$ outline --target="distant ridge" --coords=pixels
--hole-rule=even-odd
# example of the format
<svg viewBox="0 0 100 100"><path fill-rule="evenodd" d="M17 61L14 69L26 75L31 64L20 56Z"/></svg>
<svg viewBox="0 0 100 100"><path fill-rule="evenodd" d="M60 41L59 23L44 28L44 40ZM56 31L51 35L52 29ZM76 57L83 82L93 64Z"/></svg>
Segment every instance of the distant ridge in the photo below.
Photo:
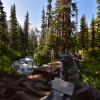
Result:
<svg viewBox="0 0 100 100"><path fill-rule="evenodd" d="M40 29L39 31L38 28L30 24L29 27L29 33L30 35L32 30L33 32L34 30L35 34L40 35L41 33ZM8 30L10 30L10 20L7 21ZM21 25L22 27L23 29L23 25Z"/></svg>

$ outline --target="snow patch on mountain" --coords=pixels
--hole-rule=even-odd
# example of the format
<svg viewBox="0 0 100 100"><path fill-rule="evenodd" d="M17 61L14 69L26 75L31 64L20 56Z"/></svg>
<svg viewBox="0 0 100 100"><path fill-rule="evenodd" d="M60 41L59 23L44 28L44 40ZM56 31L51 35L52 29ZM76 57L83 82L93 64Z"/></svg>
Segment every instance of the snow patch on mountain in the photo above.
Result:
<svg viewBox="0 0 100 100"><path fill-rule="evenodd" d="M41 33L40 29L39 31L38 28L30 24L29 25L29 33L30 35L32 30L33 32L34 30L35 34L40 35ZM10 30L10 20L7 21L8 30ZM21 25L22 27L23 30L24 25Z"/></svg>

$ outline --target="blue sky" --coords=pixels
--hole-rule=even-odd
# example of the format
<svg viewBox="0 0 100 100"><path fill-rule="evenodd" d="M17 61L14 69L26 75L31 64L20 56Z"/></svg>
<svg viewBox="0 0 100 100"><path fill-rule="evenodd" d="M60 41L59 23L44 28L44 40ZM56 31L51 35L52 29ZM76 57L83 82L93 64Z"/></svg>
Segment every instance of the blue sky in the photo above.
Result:
<svg viewBox="0 0 100 100"><path fill-rule="evenodd" d="M19 23L23 24L24 22L25 16L27 11L29 12L30 22L33 26L36 26L39 30L41 26L41 12L43 8L43 5L46 9L47 4L47 0L1 0L3 3L5 8L3 9L6 11L7 15L7 19L9 19L10 13L10 9L12 4L15 4L16 6L17 20L18 18ZM78 17L79 21L81 17L84 13L85 14L87 19L88 23L90 23L92 15L96 15L96 9L97 5L96 4L96 0L77 0L78 4L79 12ZM56 0L52 0L54 1ZM53 4L54 6L54 3Z"/></svg>

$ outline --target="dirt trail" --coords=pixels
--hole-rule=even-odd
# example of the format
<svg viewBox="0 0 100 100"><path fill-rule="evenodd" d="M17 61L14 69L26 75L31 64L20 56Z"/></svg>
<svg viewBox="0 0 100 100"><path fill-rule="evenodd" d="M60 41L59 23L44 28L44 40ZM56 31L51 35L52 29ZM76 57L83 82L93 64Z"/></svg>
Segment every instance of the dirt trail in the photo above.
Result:
<svg viewBox="0 0 100 100"><path fill-rule="evenodd" d="M54 78L54 74L50 72L51 65L50 63L46 65L42 65L44 66L41 68L39 68L31 73L31 75L25 76L20 76L10 75L4 74L0 74L0 100L44 100L45 96L47 96L48 95L50 90L50 86L49 81L53 79ZM52 70L54 73L54 70L58 68L59 63L55 62L56 63L52 63Z"/></svg>

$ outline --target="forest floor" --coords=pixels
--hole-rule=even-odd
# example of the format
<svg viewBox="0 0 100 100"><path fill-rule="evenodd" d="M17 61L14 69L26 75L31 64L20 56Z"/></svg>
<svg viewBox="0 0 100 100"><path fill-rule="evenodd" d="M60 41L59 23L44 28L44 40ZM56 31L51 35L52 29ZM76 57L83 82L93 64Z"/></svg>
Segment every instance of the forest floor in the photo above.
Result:
<svg viewBox="0 0 100 100"><path fill-rule="evenodd" d="M42 79L38 79L38 78L36 79L32 78L34 79L30 79L27 77L21 77L9 75L2 75L0 79L0 100L39 100L43 97L49 93L49 88L48 88L41 83Z"/></svg>
<svg viewBox="0 0 100 100"><path fill-rule="evenodd" d="M43 98L49 94L50 88L49 83L48 85L48 80L50 80L54 77L51 74L50 69L51 71L51 63L50 63L46 65L45 65L37 70L32 72L31 74L27 76L23 75L12 75L4 74L0 74L0 100L43 100ZM54 71L60 63L58 62L54 62L56 63L52 63L52 71Z"/></svg>

